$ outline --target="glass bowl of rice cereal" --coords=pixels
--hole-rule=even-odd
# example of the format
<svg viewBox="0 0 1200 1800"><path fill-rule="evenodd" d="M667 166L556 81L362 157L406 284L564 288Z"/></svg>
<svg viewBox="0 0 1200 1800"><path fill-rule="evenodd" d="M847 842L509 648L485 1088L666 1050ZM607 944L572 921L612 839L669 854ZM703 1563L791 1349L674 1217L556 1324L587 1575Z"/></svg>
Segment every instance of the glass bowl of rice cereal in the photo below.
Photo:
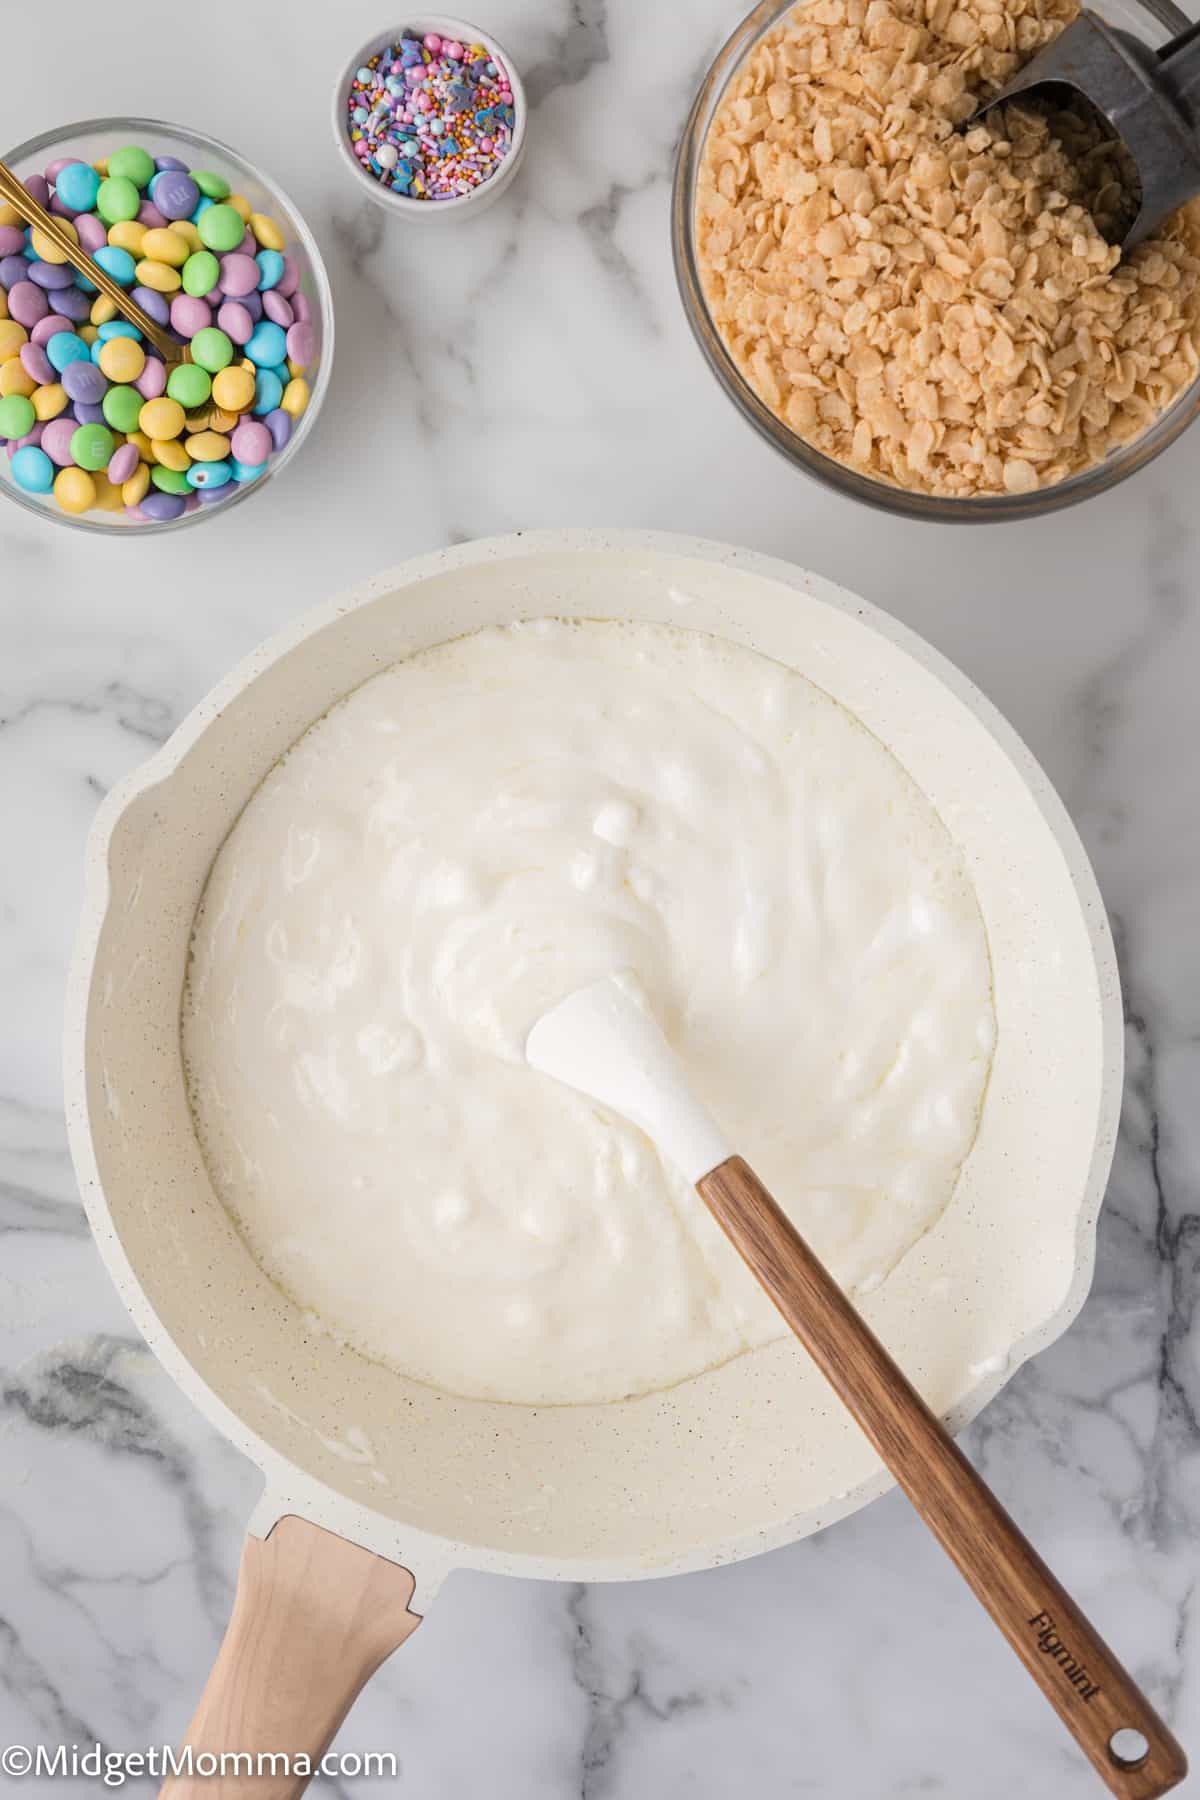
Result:
<svg viewBox="0 0 1200 1800"><path fill-rule="evenodd" d="M671 216L676 271L687 317L710 367L743 416L793 463L837 490L895 514L944 522L990 522L1042 514L1105 491L1170 445L1200 409L1200 202L1191 202L1123 259L1115 243L1128 195L1114 145L1081 110L1010 104L971 124L976 109L1078 12L1075 0L763 0L724 45L701 85L680 144ZM1105 17L1155 49L1189 24L1170 1L1112 0Z"/></svg>

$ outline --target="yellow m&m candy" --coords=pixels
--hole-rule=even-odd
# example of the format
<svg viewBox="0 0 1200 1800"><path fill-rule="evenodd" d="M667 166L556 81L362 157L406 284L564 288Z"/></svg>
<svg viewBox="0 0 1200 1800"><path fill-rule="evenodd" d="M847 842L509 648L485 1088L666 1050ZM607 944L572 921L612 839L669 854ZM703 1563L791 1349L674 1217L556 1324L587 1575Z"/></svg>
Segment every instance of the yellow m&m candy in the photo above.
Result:
<svg viewBox="0 0 1200 1800"><path fill-rule="evenodd" d="M156 437L152 439L151 447L155 461L162 467L180 473L185 472L190 465L190 458L181 441L176 438L164 439Z"/></svg>
<svg viewBox="0 0 1200 1800"><path fill-rule="evenodd" d="M175 293L182 283L178 268L153 258L147 257L137 263L135 272L137 283L161 293Z"/></svg>
<svg viewBox="0 0 1200 1800"><path fill-rule="evenodd" d="M148 229L143 235L142 256L176 268L181 268L191 252L186 238L172 227Z"/></svg>
<svg viewBox="0 0 1200 1800"><path fill-rule="evenodd" d="M69 403L67 394L61 383L56 382L38 386L30 397L38 420L44 423L60 415L66 408Z"/></svg>
<svg viewBox="0 0 1200 1800"><path fill-rule="evenodd" d="M238 414L253 404L255 393L255 377L251 370L242 365L221 369L213 378L212 393L214 401L224 412Z"/></svg>
<svg viewBox="0 0 1200 1800"><path fill-rule="evenodd" d="M109 244L125 250L136 259L147 254L153 254L143 249L148 229L136 220L120 220L110 226L107 235Z"/></svg>
<svg viewBox="0 0 1200 1800"><path fill-rule="evenodd" d="M34 227L31 233L30 245L39 259L45 263L62 264L68 261L66 254L50 236L39 227ZM78 243L78 234L75 226L69 219L61 218L56 222L71 241Z"/></svg>
<svg viewBox="0 0 1200 1800"><path fill-rule="evenodd" d="M183 432L185 421L184 407L166 395L146 401L139 414L139 428L151 441L177 438Z"/></svg>
<svg viewBox="0 0 1200 1800"><path fill-rule="evenodd" d="M67 467L60 470L53 483L53 494L61 509L71 514L78 514L86 511L95 503L97 496L96 484L91 474L79 467Z"/></svg>
<svg viewBox="0 0 1200 1800"><path fill-rule="evenodd" d="M14 355L0 364L0 397L15 395L31 397L39 383L29 374L18 356Z"/></svg>
<svg viewBox="0 0 1200 1800"><path fill-rule="evenodd" d="M228 437L216 431L210 429L189 437L186 441L186 452L190 459L201 462L213 462L226 459L230 454L230 441Z"/></svg>
<svg viewBox="0 0 1200 1800"><path fill-rule="evenodd" d="M285 247L285 239L277 224L269 217L261 213L252 213L248 222L253 235L261 247L282 252Z"/></svg>
<svg viewBox="0 0 1200 1800"><path fill-rule="evenodd" d="M125 336L116 336L107 340L100 349L98 360L101 371L110 381L121 384L133 384L142 373L146 358L140 342Z"/></svg>
<svg viewBox="0 0 1200 1800"><path fill-rule="evenodd" d="M300 376L290 381L285 389L280 403L284 411L294 418L300 418L309 403L310 392L308 382Z"/></svg>
<svg viewBox="0 0 1200 1800"><path fill-rule="evenodd" d="M151 478L149 465L143 460L134 473L122 484L120 492L124 504L130 506L138 504L148 490Z"/></svg>

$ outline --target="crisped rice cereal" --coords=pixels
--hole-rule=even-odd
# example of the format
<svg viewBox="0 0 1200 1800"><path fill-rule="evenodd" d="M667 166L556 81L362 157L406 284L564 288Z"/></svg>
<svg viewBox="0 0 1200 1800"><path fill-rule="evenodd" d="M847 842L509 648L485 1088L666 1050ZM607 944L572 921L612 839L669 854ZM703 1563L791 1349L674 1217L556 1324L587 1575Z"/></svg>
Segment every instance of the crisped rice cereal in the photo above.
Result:
<svg viewBox="0 0 1200 1800"><path fill-rule="evenodd" d="M697 199L696 235L701 278L712 318L738 368L773 413L818 450L863 473L924 493L960 497L1031 492L1093 465L1136 436L1193 381L1200 361L1200 206L1188 205L1123 261L1096 224L1114 229L1122 199L1114 148L1086 121L1011 104L964 132L959 129L982 101L1077 14L1072 0L807 0L760 40L735 76L714 115L704 147Z"/></svg>

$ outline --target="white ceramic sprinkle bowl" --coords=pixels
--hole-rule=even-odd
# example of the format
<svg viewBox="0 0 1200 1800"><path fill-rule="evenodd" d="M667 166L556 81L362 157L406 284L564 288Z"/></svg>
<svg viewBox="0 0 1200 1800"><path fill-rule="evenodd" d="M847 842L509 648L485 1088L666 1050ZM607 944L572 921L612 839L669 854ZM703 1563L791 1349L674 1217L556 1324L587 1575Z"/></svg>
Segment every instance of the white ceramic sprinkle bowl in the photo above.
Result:
<svg viewBox="0 0 1200 1800"><path fill-rule="evenodd" d="M360 192L392 215L411 221L481 212L494 203L515 179L525 149L527 108L523 84L509 52L495 37L464 20L444 15L420 14L370 38L355 51L340 71L333 94L332 123L339 159L350 171ZM513 95L514 123L509 151L492 176L465 195L435 200L419 199L398 192L366 171L352 147L347 126L346 99L358 68L384 49L398 43L405 30L423 36L432 32L446 40L482 44L507 73Z"/></svg>

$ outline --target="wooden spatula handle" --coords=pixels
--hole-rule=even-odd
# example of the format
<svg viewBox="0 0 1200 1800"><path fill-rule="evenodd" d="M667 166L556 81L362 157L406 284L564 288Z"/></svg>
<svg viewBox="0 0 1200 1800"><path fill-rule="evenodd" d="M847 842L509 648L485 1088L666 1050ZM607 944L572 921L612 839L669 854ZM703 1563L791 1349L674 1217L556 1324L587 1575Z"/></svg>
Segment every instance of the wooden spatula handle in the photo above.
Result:
<svg viewBox="0 0 1200 1800"><path fill-rule="evenodd" d="M421 1618L409 1610L415 1582L410 1571L299 1517L286 1516L265 1539L246 1538L232 1617L185 1742L195 1757L245 1754L255 1760L248 1766L225 1762L225 1774L171 1777L162 1786L160 1800L297 1800L311 1777L299 1771L304 1756L315 1771L359 1691L385 1658L415 1630ZM258 1755L288 1757L289 1766L257 1762Z"/></svg>
<svg viewBox="0 0 1200 1800"><path fill-rule="evenodd" d="M1156 1800L1183 1780L1188 1769L1184 1752L1148 1701L1041 1559L745 1162L733 1156L696 1184L701 1197L991 1616L1118 1800ZM1145 1754L1129 1754L1125 1731L1145 1739Z"/></svg>

